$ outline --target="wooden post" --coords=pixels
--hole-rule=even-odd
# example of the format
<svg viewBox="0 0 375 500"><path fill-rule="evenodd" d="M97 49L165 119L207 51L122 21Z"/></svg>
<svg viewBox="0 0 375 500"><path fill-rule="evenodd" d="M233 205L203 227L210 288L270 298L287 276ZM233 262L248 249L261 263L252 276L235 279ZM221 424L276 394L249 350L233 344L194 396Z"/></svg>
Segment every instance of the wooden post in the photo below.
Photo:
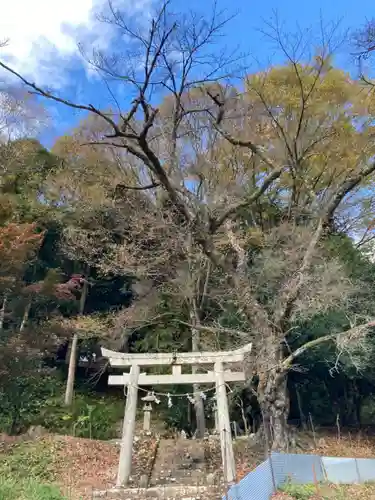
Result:
<svg viewBox="0 0 375 500"><path fill-rule="evenodd" d="M68 376L66 385L66 389L64 403L67 406L71 405L73 400L74 389L75 375L77 362L78 340L78 335L76 332L73 336L70 353L69 361Z"/></svg>
<svg viewBox="0 0 375 500"><path fill-rule="evenodd" d="M138 382L140 371L140 366L136 364L131 366L127 395L124 419L119 463L117 481L117 486L125 486L128 482L131 471L133 440L135 424L137 404L138 386Z"/></svg>
<svg viewBox="0 0 375 500"><path fill-rule="evenodd" d="M3 299L2 308L1 306L0 313L0 330L2 330L4 325L5 313L6 308L7 304L7 295L5 292Z"/></svg>
<svg viewBox="0 0 375 500"><path fill-rule="evenodd" d="M236 476L236 471L233 450L230 421L229 415L227 395L224 374L223 361L217 361L214 366L216 387L216 393L218 418L223 466L224 478L227 483L231 483L235 482Z"/></svg>
<svg viewBox="0 0 375 500"><path fill-rule="evenodd" d="M65 405L72 405L74 392L75 376L77 366L78 350L78 333L75 333L72 341L69 362L68 376L67 380L65 396ZM79 315L83 316L85 308L88 292L88 281L85 279L83 282L83 286L81 292L80 302L79 307Z"/></svg>

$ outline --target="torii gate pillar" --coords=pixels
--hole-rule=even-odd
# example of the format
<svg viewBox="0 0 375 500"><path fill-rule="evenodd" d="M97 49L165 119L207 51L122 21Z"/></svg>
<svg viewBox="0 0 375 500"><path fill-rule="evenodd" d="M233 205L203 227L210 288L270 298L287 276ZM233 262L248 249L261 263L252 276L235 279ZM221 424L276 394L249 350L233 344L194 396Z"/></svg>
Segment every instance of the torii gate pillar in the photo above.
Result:
<svg viewBox="0 0 375 500"><path fill-rule="evenodd" d="M121 486L127 483L131 474L132 456L133 441L136 417L138 389L138 382L140 371L139 365L132 365L131 367L128 387L126 403L121 444L117 481L117 486Z"/></svg>
<svg viewBox="0 0 375 500"><path fill-rule="evenodd" d="M236 469L233 450L231 430L226 386L224 372L223 362L220 361L215 363L214 368L216 391L218 422L220 437L223 471L225 479L227 483L233 483L236 478Z"/></svg>

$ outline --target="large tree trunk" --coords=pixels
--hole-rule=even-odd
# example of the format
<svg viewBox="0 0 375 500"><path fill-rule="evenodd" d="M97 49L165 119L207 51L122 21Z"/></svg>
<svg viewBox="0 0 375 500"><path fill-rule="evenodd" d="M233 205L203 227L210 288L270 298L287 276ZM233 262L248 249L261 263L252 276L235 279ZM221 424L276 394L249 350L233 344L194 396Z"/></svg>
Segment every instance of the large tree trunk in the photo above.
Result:
<svg viewBox="0 0 375 500"><path fill-rule="evenodd" d="M287 421L289 413L289 399L287 387L287 371L282 372L274 368L272 368L260 375L258 389L258 398L263 420L263 429L266 447L269 452L270 449L282 451L287 451L289 444L289 435Z"/></svg>
<svg viewBox="0 0 375 500"><path fill-rule="evenodd" d="M201 389L199 384L193 384L194 400L195 413L196 417L197 431L197 438L199 439L204 437L206 426L204 410L204 403L200 395ZM191 331L192 337L192 352L199 351L199 330L193 327ZM190 318L192 323L190 324L195 325L197 320L196 316L193 311L191 311ZM197 373L197 366L193 365L192 368L192 374Z"/></svg>
<svg viewBox="0 0 375 500"><path fill-rule="evenodd" d="M197 384L193 384L194 398L194 403L196 419L197 429L197 433L196 435L198 439L203 438L205 433L206 427L204 409L204 404L202 399L200 396L200 386ZM193 366L192 373L196 373L196 368L197 367Z"/></svg>
<svg viewBox="0 0 375 500"><path fill-rule="evenodd" d="M65 397L64 401L66 406L70 406L73 402L74 388L76 368L77 364L78 350L78 335L79 334L75 333L72 340L70 355L69 360L69 365L67 382L66 387ZM83 315L87 297L88 291L88 284L85 278L81 292L79 312L80 315Z"/></svg>
<svg viewBox="0 0 375 500"><path fill-rule="evenodd" d="M300 419L300 424L302 429L305 430L306 430L307 426L306 423L306 419L305 415L303 411L302 400L300 392L298 387L296 383L295 386L295 391L298 408Z"/></svg>

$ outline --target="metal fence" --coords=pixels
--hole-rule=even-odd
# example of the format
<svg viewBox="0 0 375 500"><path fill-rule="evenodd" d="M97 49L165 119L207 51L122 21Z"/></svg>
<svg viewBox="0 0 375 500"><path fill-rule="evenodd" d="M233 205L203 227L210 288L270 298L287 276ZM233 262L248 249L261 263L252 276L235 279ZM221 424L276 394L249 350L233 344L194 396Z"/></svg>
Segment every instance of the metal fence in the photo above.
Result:
<svg viewBox="0 0 375 500"><path fill-rule="evenodd" d="M343 484L362 483L375 480L375 459L366 459L323 457L316 455L290 454L272 453L270 457L257 467L238 483L230 488L227 494L223 499L232 500L269 500L273 493L284 483L288 481L297 484L304 484L324 481Z"/></svg>

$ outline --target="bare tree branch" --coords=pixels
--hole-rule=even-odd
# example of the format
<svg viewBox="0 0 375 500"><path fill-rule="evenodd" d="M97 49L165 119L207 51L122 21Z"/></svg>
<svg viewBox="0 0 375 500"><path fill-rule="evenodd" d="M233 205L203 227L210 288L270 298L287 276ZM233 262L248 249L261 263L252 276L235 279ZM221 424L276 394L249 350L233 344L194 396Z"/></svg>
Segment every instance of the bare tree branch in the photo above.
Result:
<svg viewBox="0 0 375 500"><path fill-rule="evenodd" d="M77 104L69 100L61 98L57 96L46 90L44 90L35 84L29 81L3 62L0 61L0 67L1 67L15 76L21 80L25 85L33 90L35 94L55 101L70 107L74 109L77 109L91 112L103 118L118 134L118 136L123 136L120 130L114 121L105 113L101 111L92 105L87 105Z"/></svg>
<svg viewBox="0 0 375 500"><path fill-rule="evenodd" d="M327 210L326 219L327 223L331 221L333 217L335 211L344 198L360 184L362 180L369 176L371 173L375 172L375 162L373 162L365 168L356 175L354 175L345 181L342 185L337 191L330 203Z"/></svg>
<svg viewBox="0 0 375 500"><path fill-rule="evenodd" d="M320 345L327 342L332 342L343 336L350 338L353 334L356 338L370 328L375 326L375 320L373 320L368 322L361 325L356 326L350 329L340 333L336 333L323 336L305 343L304 345L297 349L289 356L283 360L282 365L284 369L290 368L292 364L295 359L303 354L307 351Z"/></svg>
<svg viewBox="0 0 375 500"><path fill-rule="evenodd" d="M250 196L246 199L231 207L223 214L220 217L220 218L211 222L211 232L213 233L230 217L235 214L240 210L244 208L248 207L255 203L266 191L272 184L276 180L280 177L282 173L285 169L285 167L282 167L271 172L264 180L261 186Z"/></svg>
<svg viewBox="0 0 375 500"><path fill-rule="evenodd" d="M342 184L337 190L326 210L325 214L321 218L307 248L302 260L301 265L296 276L286 283L285 288L284 297L281 297L279 309L275 313L275 322L281 331L285 331L286 323L290 318L294 304L298 297L305 282L307 272L311 265L315 250L323 234L327 224L329 224L333 217L335 211L341 202L362 180L375 171L375 161L373 163L356 175L351 177Z"/></svg>
<svg viewBox="0 0 375 500"><path fill-rule="evenodd" d="M122 191L129 190L142 191L156 188L160 186L160 183L154 182L154 183L144 186L129 186L121 184L119 184L116 186L116 190Z"/></svg>
<svg viewBox="0 0 375 500"><path fill-rule="evenodd" d="M242 334L243 338L247 338L250 332L246 332L235 329L231 329L223 327L216 327L201 325L193 325L187 322L185 322L181 320L174 320L178 323L187 326L191 328L195 328L199 330L204 331L215 333L226 333L238 336Z"/></svg>

